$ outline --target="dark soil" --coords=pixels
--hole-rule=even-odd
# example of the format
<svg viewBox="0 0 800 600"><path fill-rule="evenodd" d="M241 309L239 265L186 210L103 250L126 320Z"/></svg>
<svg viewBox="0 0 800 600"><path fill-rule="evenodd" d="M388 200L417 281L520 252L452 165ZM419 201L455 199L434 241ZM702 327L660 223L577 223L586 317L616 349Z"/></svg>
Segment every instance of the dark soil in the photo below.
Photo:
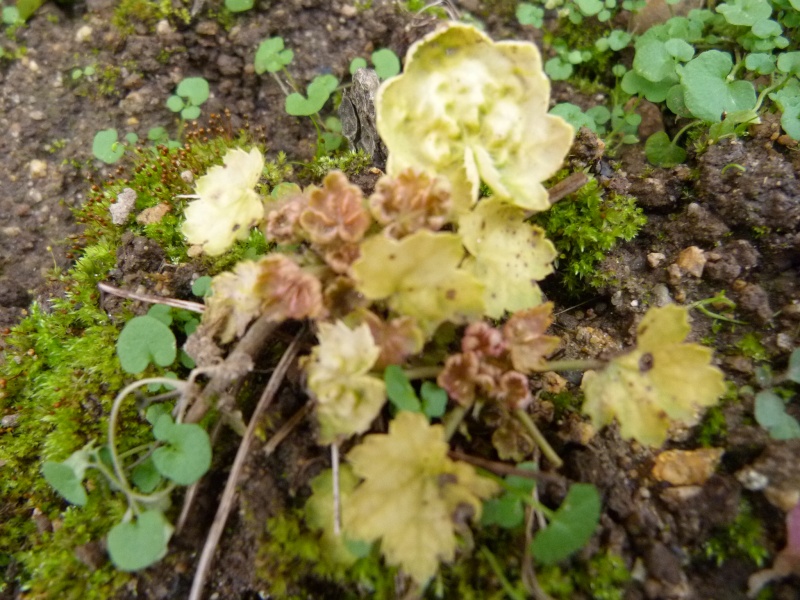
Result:
<svg viewBox="0 0 800 600"><path fill-rule="evenodd" d="M175 136L178 125L163 103L184 76L204 76L213 92L202 113L229 111L233 129L248 123L261 128L272 152L285 151L291 160L307 160L314 154L315 136L309 122L285 115L282 91L270 77L255 75L251 62L259 41L280 34L295 52L292 74L303 83L326 71L345 77L350 59L387 46L402 57L409 44L435 25L431 18L410 15L388 1L376 0L363 11L342 0L259 2L257 8L235 19L229 29L202 13L189 24L133 23L133 33L123 33L111 23L115 4L109 0L88 0L65 9L48 2L17 35L17 44L28 50L21 59L0 62L0 190L0 328L17 322L33 298L47 299L43 278L50 268L69 266L78 229L70 211L84 200L88 187L117 171L91 158L92 137L98 130L111 127L145 136L151 126L166 125ZM672 170L653 168L645 162L641 146L628 148L616 160L587 158L577 146L573 162L588 165L607 187L636 196L650 221L637 238L611 252L600 267L617 281L570 310L572 299L555 295L558 333L565 339L565 357L609 354L632 343L636 322L648 305L687 304L725 292L747 325L712 330L713 320L694 312L693 338L712 342L727 378L739 385L752 384L757 363L734 346L747 332L755 332L779 371L800 341L800 152L778 143L778 124L768 118L744 139L722 141ZM734 474L754 463L789 498L800 493L800 465L796 444L772 441L752 420L752 398L724 405L727 434L721 466L709 480L682 490L653 478L654 451L621 440L613 426L586 440L575 417L546 422L547 434L565 460L564 474L572 480L595 483L603 497L602 527L581 556L607 548L621 555L638 577L626 588L625 599L745 599L748 575L758 569L753 562L738 557L719 565L699 557L704 541L735 518L742 496L748 500L770 536L764 541L773 556L784 545L783 513L760 492L745 490ZM257 443L240 486L240 496L209 577L207 597L226 599L267 597L270 585L258 576L258 549L265 519L299 503L308 493L306 482L328 464L307 424L268 458ZM169 559L139 576L119 598L180 598L185 596L227 471L224 467L205 479L188 526L174 541ZM531 31L520 31L508 13L492 13L493 2L465 1L459 4L482 17L494 38L531 38ZM284 390L273 423L281 423L303 405L300 387ZM800 598L800 579L773 585L775 599ZM73 82L70 71L89 63L110 75ZM216 464L230 464L238 440L222 438ZM346 591L302 581L319 598L342 598ZM673 448L697 448L696 431L674 435ZM158 270L159 259L150 264L120 264L122 271ZM581 104L581 97L559 85L558 98ZM565 490L544 490L544 500L557 505Z"/></svg>

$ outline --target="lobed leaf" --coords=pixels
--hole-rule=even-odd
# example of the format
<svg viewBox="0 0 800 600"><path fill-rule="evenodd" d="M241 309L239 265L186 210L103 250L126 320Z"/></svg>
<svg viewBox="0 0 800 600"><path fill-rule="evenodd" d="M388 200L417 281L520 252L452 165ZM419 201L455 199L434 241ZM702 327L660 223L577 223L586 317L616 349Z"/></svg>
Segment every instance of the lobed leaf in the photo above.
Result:
<svg viewBox="0 0 800 600"><path fill-rule="evenodd" d="M584 546L593 535L599 521L601 509L600 495L592 484L573 484L570 488L565 499L545 529L538 532L530 546L532 554L543 564L548 565L564 559Z"/></svg>
<svg viewBox="0 0 800 600"><path fill-rule="evenodd" d="M173 528L160 511L150 510L139 514L135 521L123 522L116 525L110 530L107 539L108 551L112 561L117 568L124 571L135 571L148 567L162 558L167 553L167 545L172 534Z"/></svg>
<svg viewBox="0 0 800 600"><path fill-rule="evenodd" d="M177 346L175 337L169 327L159 320L151 316L137 316L128 321L120 333L117 343L117 353L123 370L131 374L138 374L145 370L150 363L162 366L167 366L173 363L177 355Z"/></svg>

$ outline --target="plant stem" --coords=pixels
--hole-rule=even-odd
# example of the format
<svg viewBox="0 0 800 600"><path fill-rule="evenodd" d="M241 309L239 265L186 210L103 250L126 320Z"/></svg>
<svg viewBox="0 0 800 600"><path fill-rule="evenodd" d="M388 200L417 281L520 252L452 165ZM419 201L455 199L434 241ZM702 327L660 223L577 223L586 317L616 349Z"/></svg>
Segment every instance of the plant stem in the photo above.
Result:
<svg viewBox="0 0 800 600"><path fill-rule="evenodd" d="M213 522L200 557L188 600L200 600L208 572L216 549L235 499L239 477L249 452L250 446L255 436L255 432L262 415L277 394L289 368L296 358L307 330L302 329L295 337L276 367L260 398L255 410L252 415L245 435L242 439L232 466Z"/></svg>
<svg viewBox="0 0 800 600"><path fill-rule="evenodd" d="M447 413L443 419L445 430L445 438L448 442L455 433L472 405L467 406L457 405Z"/></svg>
<svg viewBox="0 0 800 600"><path fill-rule="evenodd" d="M539 372L552 371L581 371L601 369L608 364L604 361L588 359L563 359L565 360L545 361L540 369L538 369Z"/></svg>
<svg viewBox="0 0 800 600"><path fill-rule="evenodd" d="M434 365L436 366L423 366L403 370L409 380L436 378L442 370L442 366Z"/></svg>
<svg viewBox="0 0 800 600"><path fill-rule="evenodd" d="M533 438L545 457L552 463L555 468L559 468L563 466L563 462L540 431L528 413L521 409L516 409L513 414Z"/></svg>
<svg viewBox="0 0 800 600"><path fill-rule="evenodd" d="M513 587L503 573L502 568L497 559L493 554L486 546L481 546L481 553L486 559L500 583L506 595L515 600L525 600L525 596Z"/></svg>

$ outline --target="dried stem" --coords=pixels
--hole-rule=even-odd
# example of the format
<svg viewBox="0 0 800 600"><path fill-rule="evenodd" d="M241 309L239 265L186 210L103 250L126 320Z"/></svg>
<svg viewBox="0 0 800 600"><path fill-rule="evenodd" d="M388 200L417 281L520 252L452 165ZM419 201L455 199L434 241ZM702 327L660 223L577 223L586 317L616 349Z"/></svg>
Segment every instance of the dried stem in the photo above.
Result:
<svg viewBox="0 0 800 600"><path fill-rule="evenodd" d="M505 463L494 461L466 454L459 451L452 450L448 452L448 456L452 459L462 461L487 470L500 476L505 476L512 475L536 480L540 484L554 483L563 485L566 480L564 477L556 473L552 473L519 468Z"/></svg>
<svg viewBox="0 0 800 600"><path fill-rule="evenodd" d="M538 428L528 413L521 409L517 409L514 414L518 421L524 426L527 431L533 438L545 457L552 463L555 468L560 468L564 463Z"/></svg>
<svg viewBox="0 0 800 600"><path fill-rule="evenodd" d="M206 308L204 304L195 302L171 298L167 298L149 294L143 294L121 289L102 282L96 285L101 291L115 296L153 304L162 304L177 308L199 313L203 313Z"/></svg>
<svg viewBox="0 0 800 600"><path fill-rule="evenodd" d="M200 557L190 593L189 600L200 600L210 566L230 512L233 506L237 490L238 481L252 442L255 437L255 432L261 417L276 395L286 374L297 355L306 331L304 327L296 336L281 358L261 396L248 425L247 431L241 442L234 461L216 514Z"/></svg>

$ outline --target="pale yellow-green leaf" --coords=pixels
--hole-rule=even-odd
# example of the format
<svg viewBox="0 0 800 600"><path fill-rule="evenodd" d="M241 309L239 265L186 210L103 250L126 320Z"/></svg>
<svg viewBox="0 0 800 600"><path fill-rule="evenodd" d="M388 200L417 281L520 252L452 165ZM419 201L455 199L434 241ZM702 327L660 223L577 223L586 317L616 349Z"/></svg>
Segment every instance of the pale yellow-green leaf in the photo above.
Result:
<svg viewBox="0 0 800 600"><path fill-rule="evenodd" d="M319 343L303 363L307 374L307 384L317 401L317 415L320 427L320 444L334 443L337 439L366 431L386 401L385 386L383 380L368 374L380 355L380 349L373 340L369 327L365 323L353 330L340 321L333 324L320 322L318 334Z"/></svg>
<svg viewBox="0 0 800 600"><path fill-rule="evenodd" d="M666 440L669 428L674 423L689 425L696 423L702 407L714 405L725 390L723 373L711 364L712 350L698 344L682 342L690 330L687 309L674 305L650 309L638 327L638 345L632 351L616 358L600 373L589 371L584 376L582 388L586 397L582 411L589 416L596 427L601 427L616 417L620 424L621 433L624 438L633 438L644 444L659 446Z"/></svg>
<svg viewBox="0 0 800 600"><path fill-rule="evenodd" d="M332 470L328 469L317 476L311 481L312 494L306 503L304 509L306 523L312 530L321 530L320 544L325 560L331 562L348 566L358 559L348 548L345 542L346 538L341 533L337 535L334 531L333 481ZM339 470L339 495L340 509L349 503L349 497L359 480L353 473L351 466L342 463Z"/></svg>
<svg viewBox="0 0 800 600"><path fill-rule="evenodd" d="M244 239L249 235L250 229L264 218L264 207L261 199L253 189L260 178L264 165L264 158L258 149L254 148L248 153L241 149L230 149L223 158L224 166L216 165L196 181L195 191L199 198L188 205L184 212L186 219L182 226L182 231L190 244L199 245L207 255L216 256L227 250L235 241Z"/></svg>
<svg viewBox="0 0 800 600"><path fill-rule="evenodd" d="M399 240L380 234L367 238L361 245L360 258L351 266L351 275L355 279L357 290L370 300L387 300L389 307L397 313L415 318L423 330L429 334L443 321L461 322L482 315L484 310L484 287L475 276L458 267L465 254L458 234L449 233L435 233L428 230L420 230Z"/></svg>
<svg viewBox="0 0 800 600"><path fill-rule="evenodd" d="M380 539L382 551L387 563L399 566L418 583L424 583L436 573L439 563L451 561L455 557L456 540L454 519L465 511L472 514L474 521L480 517L481 500L499 491L497 484L478 475L470 465L450 461L442 425L429 425L423 414L400 412L390 424L388 434L368 435L362 444L351 450L347 457L355 473L364 480L351 494L343 513L345 532L358 539L372 541Z"/></svg>
<svg viewBox="0 0 800 600"><path fill-rule="evenodd" d="M513 312L531 307L541 303L541 292L537 283L553 271L552 263L557 254L554 246L546 237L542 228L525 223L523 210L494 197L480 201L474 209L459 219L459 231L464 245L471 255L462 266L473 273L485 286L486 315L498 319L507 311Z"/></svg>
<svg viewBox="0 0 800 600"><path fill-rule="evenodd" d="M541 183L557 171L571 146L573 128L557 116L548 115L550 88L537 48L529 42L495 42L471 25L451 23L413 44L406 57L404 73L382 84L376 99L377 127L389 150L388 173L392 176L411 166L450 179L455 214L466 212L478 198L480 180L484 180L498 197L529 210L544 210L549 207L548 195Z"/></svg>

